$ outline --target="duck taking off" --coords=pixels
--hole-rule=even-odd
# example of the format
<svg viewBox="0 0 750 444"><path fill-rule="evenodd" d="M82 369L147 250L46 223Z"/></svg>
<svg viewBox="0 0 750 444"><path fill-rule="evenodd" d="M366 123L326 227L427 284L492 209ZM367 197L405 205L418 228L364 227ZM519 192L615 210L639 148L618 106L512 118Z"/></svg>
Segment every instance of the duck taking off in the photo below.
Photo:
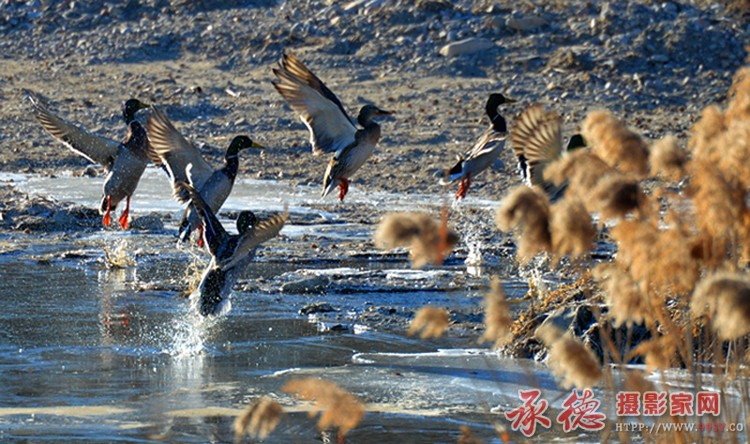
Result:
<svg viewBox="0 0 750 444"><path fill-rule="evenodd" d="M490 120L490 126L486 129L468 152L462 156L457 156L457 163L451 168L445 172L445 177L439 181L443 185L460 180L460 186L454 198L463 199L467 195L472 179L492 165L500 154L504 146L507 135L507 124L505 118L498 112L498 107L506 103L514 103L516 100L509 99L498 92L490 95L486 103L485 111Z"/></svg>
<svg viewBox="0 0 750 444"><path fill-rule="evenodd" d="M67 121L53 114L37 97L29 92L28 99L32 105L35 116L48 133L78 154L95 163L102 165L107 172L103 188L103 196L100 206L100 212L103 216L103 224L108 227L111 223L111 213L124 198L126 202L126 207L119 220L119 225L127 230L129 223L130 200L148 163L148 141L145 129L135 118L136 112L149 106L136 99L129 99L123 105L123 118L128 128L127 138L121 142L94 134L73 123Z"/></svg>
<svg viewBox="0 0 750 444"><path fill-rule="evenodd" d="M177 183L190 182L197 189L212 212L217 213L232 191L239 165L239 151L249 148L265 148L244 135L237 136L232 140L225 153L225 163L221 168L215 169L204 159L196 147L182 136L162 110L154 106L147 123L153 163L164 166L172 183L174 198L181 203L190 202L190 195ZM188 206L180 224L179 233L181 241L187 240L193 229L201 229L201 219L192 206ZM189 178L186 169L192 164Z"/></svg>
<svg viewBox="0 0 750 444"><path fill-rule="evenodd" d="M518 165L522 179L528 186L541 186L553 201L557 199L565 189L565 185L558 187L544 179L544 170L546 166L558 159L567 152L586 146L581 134L573 134L564 148L562 137L562 119L558 113L546 110L541 104L535 104L526 108L515 118L513 128L510 134L513 150L518 160Z"/></svg>
<svg viewBox="0 0 750 444"><path fill-rule="evenodd" d="M350 178L365 162L372 154L381 134L381 127L374 121L375 117L392 114L373 105L366 105L361 108L356 121L362 128L358 129L346 112L342 104L332 91L295 56L291 51L287 51L273 72L277 78L272 83L309 129L313 155L335 152L325 172L322 196L327 196L334 188L339 187L339 200L343 200L348 191Z"/></svg>
<svg viewBox="0 0 750 444"><path fill-rule="evenodd" d="M208 204L193 186L184 182L178 182L178 187L188 195L204 227L203 234L205 243L211 255L211 260L203 275L198 288L191 296L191 301L202 316L218 316L230 310L229 297L233 286L255 256L255 249L264 242L278 235L287 220L288 213L274 215L265 221L259 222L251 211L242 211L237 220L238 235L228 234Z"/></svg>

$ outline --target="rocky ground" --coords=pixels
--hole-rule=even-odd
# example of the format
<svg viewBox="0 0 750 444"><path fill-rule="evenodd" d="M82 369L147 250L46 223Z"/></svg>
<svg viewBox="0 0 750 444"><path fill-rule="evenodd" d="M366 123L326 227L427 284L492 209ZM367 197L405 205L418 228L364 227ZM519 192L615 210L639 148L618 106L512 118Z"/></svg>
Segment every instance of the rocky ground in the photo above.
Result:
<svg viewBox="0 0 750 444"><path fill-rule="evenodd" d="M46 96L56 112L97 132L119 139L125 135L118 111L123 100L133 96L164 106L178 127L218 163L227 142L236 134L247 133L269 147L263 155L243 160L241 174L286 180L294 184L320 184L327 159L311 157L306 129L273 88L271 69L285 49L291 49L336 92L352 114L364 103L372 102L397 113L383 124L383 137L376 155L355 178L354 185L362 191L440 192L436 178L457 154L467 149L487 123L482 109L488 93L500 91L520 101L504 110L512 126L512 117L530 102L541 102L565 115L566 133L572 133L590 109L607 107L652 139L671 132L683 137L706 105L725 101L734 71L743 64L750 30L741 13L717 2L589 1L415 1L377 0L342 2L326 0L256 1L115 1L101 4L36 1L3 3L0 14L0 95L3 99L0 160L1 171L53 173L61 169L81 169L88 163L53 142L32 117L23 98L25 88ZM477 179L473 194L497 198L517 181L510 152L505 154L507 168Z"/></svg>

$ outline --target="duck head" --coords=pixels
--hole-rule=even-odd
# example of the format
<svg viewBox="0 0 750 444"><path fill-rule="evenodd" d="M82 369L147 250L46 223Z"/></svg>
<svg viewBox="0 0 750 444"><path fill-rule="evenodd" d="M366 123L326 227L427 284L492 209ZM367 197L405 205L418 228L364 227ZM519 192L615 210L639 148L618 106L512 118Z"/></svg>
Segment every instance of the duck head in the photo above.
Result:
<svg viewBox="0 0 750 444"><path fill-rule="evenodd" d="M138 111L149 107L149 105L142 102L134 98L132 98L124 102L122 109L123 117L126 124L130 124L135 118L135 116Z"/></svg>
<svg viewBox="0 0 750 444"><path fill-rule="evenodd" d="M235 137L230 144L227 150L226 155L227 158L234 156L236 157L238 152L241 150L250 148L263 149L266 147L254 141L245 135L241 135Z"/></svg>
<svg viewBox="0 0 750 444"><path fill-rule="evenodd" d="M255 226L257 222L257 218L252 211L247 210L240 213L236 222L236 226L239 234L241 235L251 229Z"/></svg>
<svg viewBox="0 0 750 444"><path fill-rule="evenodd" d="M571 136L566 147L566 151L573 151L573 150L586 147L586 141L580 133L577 133Z"/></svg>
<svg viewBox="0 0 750 444"><path fill-rule="evenodd" d="M497 109L499 106L508 103L515 103L517 100L510 99L499 93L494 93L489 96L486 105L485 110L493 125L496 131L503 132L507 132L507 124L504 118L499 113Z"/></svg>
<svg viewBox="0 0 750 444"><path fill-rule="evenodd" d="M357 118L357 122L364 127L368 125L375 117L387 115L391 115L393 112L383 110L374 105L369 104L362 107Z"/></svg>

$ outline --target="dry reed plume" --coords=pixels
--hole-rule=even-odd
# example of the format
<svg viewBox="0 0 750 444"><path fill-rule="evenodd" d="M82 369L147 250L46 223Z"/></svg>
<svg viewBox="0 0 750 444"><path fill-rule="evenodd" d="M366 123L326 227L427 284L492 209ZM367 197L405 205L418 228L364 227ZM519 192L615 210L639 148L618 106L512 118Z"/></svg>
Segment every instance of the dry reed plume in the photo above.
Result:
<svg viewBox="0 0 750 444"><path fill-rule="evenodd" d="M699 266L692 256L690 235L679 226L661 230L651 221L623 221L611 230L611 236L617 242L620 252L616 258L623 270L627 270L633 281L639 285L640 292L647 294L654 289L662 301L666 294L685 294L690 292L699 274Z"/></svg>
<svg viewBox="0 0 750 444"><path fill-rule="evenodd" d="M713 383L722 393L728 387L742 391L748 375L745 364L747 339L750 332L750 211L750 66L736 74L726 110L709 105L693 128L685 151L675 137L669 135L648 148L643 139L606 111L591 112L583 124L583 135L591 148L568 153L545 169L544 178L558 186L568 184L564 199L552 207L533 190L513 190L497 210L497 226L505 232L513 228L521 257L527 258L550 247L554 255L584 255L590 250L595 232L590 227L590 213L597 212L603 217L602 232L616 243L616 253L592 270L596 286L578 292L573 299L556 299L521 317L513 330L523 344L514 350L519 354L536 353L535 342L524 337L540 323L539 309L549 316L553 309L569 310L568 302L576 300L577 312L567 333L545 322L534 335L549 348L548 364L565 386L590 387L602 378L602 368L594 354L571 334L574 328L598 343L593 343L604 355L604 361L625 365L642 356L649 371L683 367L700 383L706 365L711 365L716 379ZM704 440L705 434L667 434L643 439L681 441ZM655 390L642 376L627 375L627 383L639 392ZM742 434L730 434L726 440L740 442ZM677 183L646 179L646 173ZM581 273L580 263L574 263L573 273ZM617 379L610 373L608 383ZM598 304L603 298L606 310ZM732 418L723 411L723 419Z"/></svg>
<svg viewBox="0 0 750 444"><path fill-rule="evenodd" d="M623 218L629 213L638 209L643 199L642 193L639 184L637 180L627 177L619 173L613 173L603 177L598 181L596 186L591 192L589 198L586 202L588 210L599 213L603 219L619 218Z"/></svg>
<svg viewBox="0 0 750 444"><path fill-rule="evenodd" d="M740 219L740 207L744 205L744 195L737 190L731 183L727 182L724 176L713 164L703 161L693 161L690 170L692 176L690 184L690 189L693 199L696 221L698 229L713 239L727 241L735 235L735 221Z"/></svg>
<svg viewBox="0 0 750 444"><path fill-rule="evenodd" d="M593 153L597 155L606 163L624 173L634 175L638 177L645 177L648 169L648 148L641 136L627 128L624 124L613 116L607 111L600 110L589 113L583 123L582 132L585 139L592 148Z"/></svg>
<svg viewBox="0 0 750 444"><path fill-rule="evenodd" d="M718 106L712 105L703 110L700 120L695 124L691 130L691 136L688 145L695 159L699 159L717 165L721 157L721 153L717 146L716 140L722 135L726 129L726 123L723 113Z"/></svg>
<svg viewBox="0 0 750 444"><path fill-rule="evenodd" d="M545 193L536 187L519 186L504 198L497 210L496 217L497 227L503 232L515 231L518 248L517 255L522 262L526 262L540 252L551 250L551 238L549 225L550 213L550 205L549 200Z"/></svg>
<svg viewBox="0 0 750 444"><path fill-rule="evenodd" d="M635 324L645 323L648 327L655 324L654 310L648 298L639 288L627 273L614 264L601 264L593 270L593 275L599 285L605 293L605 301L609 308L609 316L613 318L614 326L618 327L624 324L629 327Z"/></svg>
<svg viewBox="0 0 750 444"><path fill-rule="evenodd" d="M630 353L635 356L642 356L646 365L647 370L651 371L660 370L666 370L671 368L673 360L677 352L678 343L676 337L671 335L661 335L650 340L642 342L632 349Z"/></svg>
<svg viewBox="0 0 750 444"><path fill-rule="evenodd" d="M691 311L695 317L707 316L711 319L713 327L721 339L726 340L738 339L750 333L750 278L746 274L719 272L700 281L696 287L691 304Z"/></svg>
<svg viewBox="0 0 750 444"><path fill-rule="evenodd" d="M513 321L501 283L498 279L493 279L491 286L491 291L485 295L485 314L484 318L485 324L485 332L479 341L486 342L493 342L495 348L502 346L512 337L511 328Z"/></svg>
<svg viewBox="0 0 750 444"><path fill-rule="evenodd" d="M461 434L458 440L458 444L481 444L484 442L467 426L460 426L460 430Z"/></svg>
<svg viewBox="0 0 750 444"><path fill-rule="evenodd" d="M735 74L729 93L730 99L726 114L727 119L732 120L746 120L750 119L750 68L745 67L738 70Z"/></svg>
<svg viewBox="0 0 750 444"><path fill-rule="evenodd" d="M429 214L417 212L413 213L391 213L386 215L379 224L374 236L374 243L380 248L388 249L398 247L408 246L410 251L410 259L414 268L420 268L428 263L438 265L442 264L444 257L448 255L455 246L459 238L456 232L447 228L444 224L437 224Z"/></svg>
<svg viewBox="0 0 750 444"><path fill-rule="evenodd" d="M448 329L450 320L450 315L448 311L442 308L426 306L419 309L416 313L414 319L411 321L408 333L410 337L420 332L420 338L425 339L435 338L439 337Z"/></svg>
<svg viewBox="0 0 750 444"><path fill-rule="evenodd" d="M281 390L303 400L316 402L309 414L311 418L321 411L320 418L318 422L318 429L323 430L335 427L339 432L339 437L344 435L359 424L365 413L364 405L350 393L331 382L315 378L299 378L288 381Z"/></svg>
<svg viewBox="0 0 750 444"><path fill-rule="evenodd" d="M587 149L580 149L566 155L545 168L544 173L545 179L550 181L559 186L567 182L568 186L566 194L572 193L582 199L584 199L602 177L616 171L595 154Z"/></svg>
<svg viewBox="0 0 750 444"><path fill-rule="evenodd" d="M535 336L543 342L549 349L548 361L552 372L562 380L562 386L566 388L575 387L579 389L590 388L594 386L602 376L602 370L598 361L593 352L569 334L563 332L550 324L544 324L536 330Z"/></svg>
<svg viewBox="0 0 750 444"><path fill-rule="evenodd" d="M687 152L679 147L676 136L671 135L667 135L652 145L649 158L650 170L653 176L658 175L668 180L675 181L684 178L686 174Z"/></svg>
<svg viewBox="0 0 750 444"><path fill-rule="evenodd" d="M283 408L276 402L266 397L261 397L252 402L235 420L233 426L235 433L235 438L238 443L246 434L259 439L265 439L276 427L280 421L283 413Z"/></svg>
<svg viewBox="0 0 750 444"><path fill-rule="evenodd" d="M594 242L596 231L590 215L586 210L583 204L577 198L566 198L552 206L550 222L551 244L553 253L558 257L562 256L579 257L587 253L591 248Z"/></svg>

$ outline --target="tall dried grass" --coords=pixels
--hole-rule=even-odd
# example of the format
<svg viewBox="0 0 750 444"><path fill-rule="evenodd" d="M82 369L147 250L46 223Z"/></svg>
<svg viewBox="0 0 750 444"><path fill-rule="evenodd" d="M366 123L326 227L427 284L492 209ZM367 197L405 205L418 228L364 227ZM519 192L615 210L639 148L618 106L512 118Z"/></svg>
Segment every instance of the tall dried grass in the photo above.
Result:
<svg viewBox="0 0 750 444"><path fill-rule="evenodd" d="M419 333L421 339L428 339L440 337L448 329L450 320L450 315L448 311L442 308L430 306L425 306L418 310L410 325L408 333L411 337Z"/></svg>
<svg viewBox="0 0 750 444"><path fill-rule="evenodd" d="M459 238L455 231L448 229L445 221L440 224L436 223L430 214L415 212L413 213L391 213L384 216L375 233L374 240L377 247L387 249L408 246L413 267L420 268L427 264L441 265L444 259L454 248Z"/></svg>
<svg viewBox="0 0 750 444"><path fill-rule="evenodd" d="M235 441L239 443L246 434L259 439L265 439L276 427L280 421L283 413L283 408L278 403L267 397L261 397L252 402L235 420L233 426L235 433Z"/></svg>
<svg viewBox="0 0 750 444"><path fill-rule="evenodd" d="M550 213L550 201L544 192L537 188L530 188L526 186L519 186L513 192L501 202L496 214L496 222L499 229L506 232L515 231L518 244L518 256L522 262L526 262L540 252L551 250L551 236L549 227Z"/></svg>
<svg viewBox="0 0 750 444"><path fill-rule="evenodd" d="M592 248L596 234L592 219L583 204L577 198L566 198L552 206L549 225L551 236L551 250L557 256L569 256L575 258L583 256Z"/></svg>
<svg viewBox="0 0 750 444"><path fill-rule="evenodd" d="M299 378L288 381L281 390L303 400L316 402L310 413L311 418L319 412L321 413L318 423L318 429L323 430L331 428L337 428L341 437L357 426L364 416L365 408L363 404L351 394L332 382L316 378Z"/></svg>
<svg viewBox="0 0 750 444"><path fill-rule="evenodd" d="M687 173L686 166L688 160L686 151L680 148L676 137L672 135L667 135L652 145L649 158L650 170L653 176L660 176L671 181L676 181L685 177Z"/></svg>
<svg viewBox="0 0 750 444"><path fill-rule="evenodd" d="M712 321L712 325L721 339L726 340L738 339L750 333L750 275L737 273L719 272L704 279L696 286L691 303L692 314L697 317L706 316Z"/></svg>
<svg viewBox="0 0 750 444"><path fill-rule="evenodd" d="M570 272L583 274L589 264L595 284L576 299L578 304L588 304L596 322L581 328L589 338L597 338L596 348L605 362L628 363L641 358L649 370L662 372L677 366L692 372L697 385L689 390L701 391L701 375L707 367L714 370L712 385L723 391L728 386L745 392L750 371L746 366L746 350L750 334L750 232L750 68L743 68L735 77L726 111L716 106L708 106L691 129L686 151L676 137L668 136L648 148L643 138L606 111L591 112L582 124L583 134L591 148L567 154L545 169L545 178L557 185L568 185L564 199L551 207L536 189L514 189L502 202L497 211L497 227L503 231L513 230L522 263L541 251L584 257L591 248L595 230L590 226L592 213L602 216L601 232L616 246L616 255L593 262L575 263ZM588 387L603 381L612 391L621 390L607 366L603 370L593 353L568 331L564 333L547 322L536 330L536 337L549 348L549 366L564 386ZM675 432L657 436L642 435L646 443L664 440L679 442L702 440L706 435ZM513 332L532 332L542 317L536 310L514 322ZM625 382L641 392L655 388L641 376L628 372ZM562 308L551 303L534 309L549 312ZM750 396L743 392L742 409L750 407ZM738 420L722 412L721 420ZM737 433L727 439L739 443ZM506 327L507 318L498 323Z"/></svg>
<svg viewBox="0 0 750 444"><path fill-rule="evenodd" d="M543 342L549 349L548 361L553 373L562 379L561 383L565 388L575 387L579 389L590 388L597 384L602 375L602 369L593 352L568 333L564 333L550 324L544 324L536 331L535 336Z"/></svg>
<svg viewBox="0 0 750 444"><path fill-rule="evenodd" d="M485 327L485 332L479 340L483 342L493 342L496 348L501 346L511 339L511 328L513 321L501 283L498 279L493 279L491 286L491 291L486 294L484 302L485 306L485 313L484 317Z"/></svg>
<svg viewBox="0 0 750 444"><path fill-rule="evenodd" d="M638 177L645 177L648 170L648 159L649 151L646 144L640 135L629 129L620 121L607 111L602 110L589 113L583 123L582 134L594 153L610 166L628 174L634 175Z"/></svg>

